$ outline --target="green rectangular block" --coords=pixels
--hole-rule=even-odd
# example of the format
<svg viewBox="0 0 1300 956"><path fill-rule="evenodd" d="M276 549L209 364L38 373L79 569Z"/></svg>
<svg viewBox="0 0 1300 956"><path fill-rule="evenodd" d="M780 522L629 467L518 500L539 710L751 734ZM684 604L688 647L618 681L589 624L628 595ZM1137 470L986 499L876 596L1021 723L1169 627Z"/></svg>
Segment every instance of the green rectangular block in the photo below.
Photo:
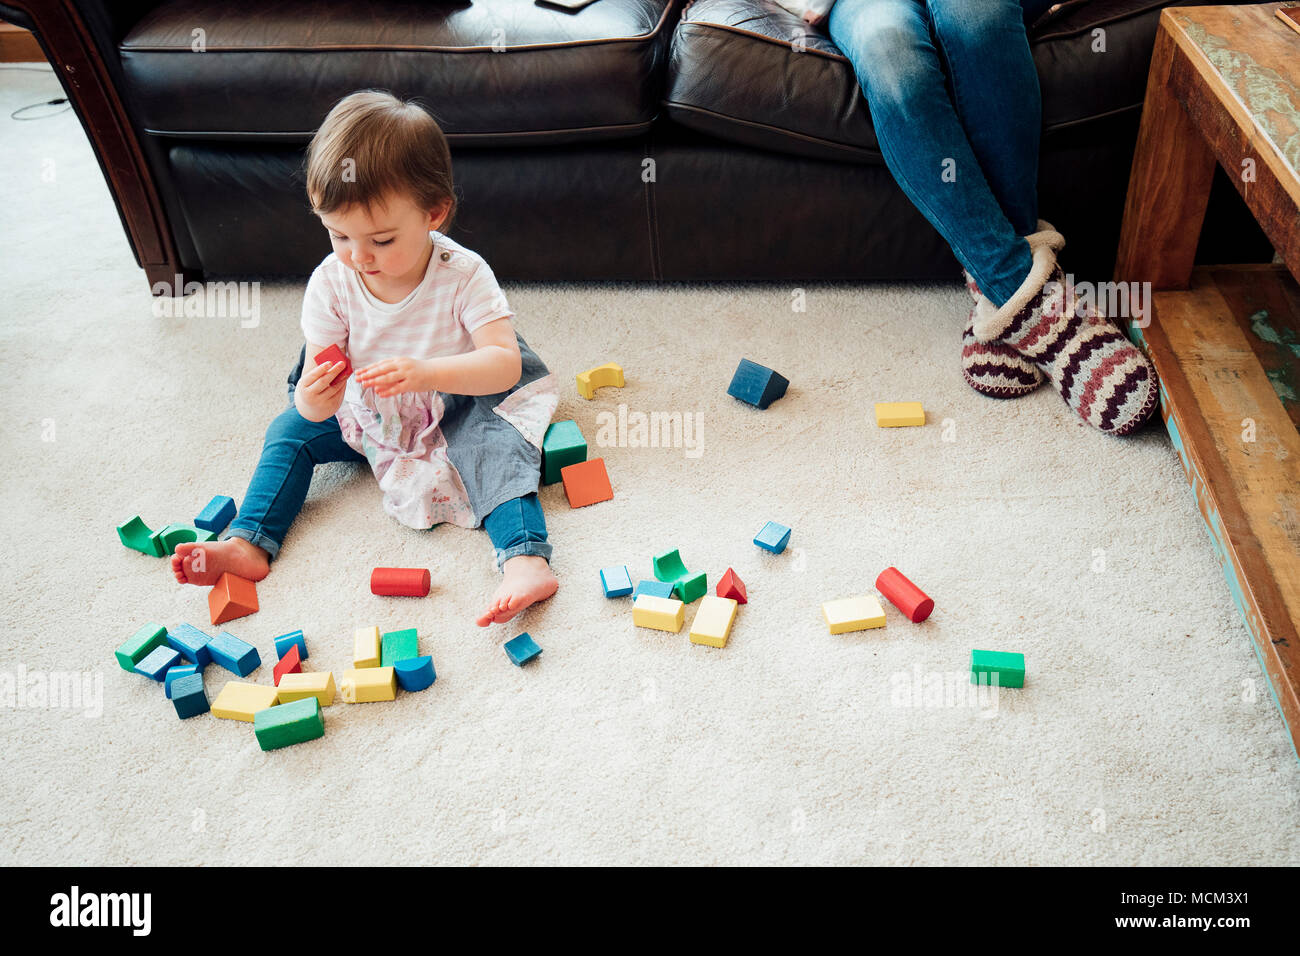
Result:
<svg viewBox="0 0 1300 956"><path fill-rule="evenodd" d="M544 435L542 452L543 484L551 484L561 481L561 469L570 465L586 461L588 452L587 444L576 422L572 420L551 423Z"/></svg>
<svg viewBox="0 0 1300 956"><path fill-rule="evenodd" d="M381 667L388 667L400 661L409 660L419 656L417 629L409 628L383 634L381 640Z"/></svg>
<svg viewBox="0 0 1300 956"><path fill-rule="evenodd" d="M674 592L678 599L687 604L693 603L707 592L707 580L705 572L700 572L692 576L688 575L677 580L674 584Z"/></svg>
<svg viewBox="0 0 1300 956"><path fill-rule="evenodd" d="M971 653L971 683L992 685L994 681L993 675L997 674L996 685L1003 687L1023 687L1025 674L1025 659L1022 653L973 649Z"/></svg>
<svg viewBox="0 0 1300 956"><path fill-rule="evenodd" d="M261 749L268 751L322 737L324 733L324 724L318 697L310 696L293 702L274 706L258 711L254 715L254 731Z"/></svg>
<svg viewBox="0 0 1300 956"><path fill-rule="evenodd" d="M115 652L116 658L123 670L134 672L137 664L156 648L166 645L167 628L153 623L149 623L139 628L132 637L123 643Z"/></svg>

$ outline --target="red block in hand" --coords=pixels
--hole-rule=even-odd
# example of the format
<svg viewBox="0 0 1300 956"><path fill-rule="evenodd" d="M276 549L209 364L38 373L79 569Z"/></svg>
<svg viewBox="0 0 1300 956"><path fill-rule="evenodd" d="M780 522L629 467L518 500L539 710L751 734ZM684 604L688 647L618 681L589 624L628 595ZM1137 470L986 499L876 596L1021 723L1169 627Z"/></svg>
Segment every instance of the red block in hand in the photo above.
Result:
<svg viewBox="0 0 1300 956"><path fill-rule="evenodd" d="M430 572L426 569L388 568L373 568L370 583L372 594L387 596L413 596L424 597L429 593L431 584Z"/></svg>
<svg viewBox="0 0 1300 956"><path fill-rule="evenodd" d="M316 365L325 364L330 364L341 361L344 363L344 368L331 382L331 387L351 375L353 370L349 360L344 354L338 345L332 345L316 354L314 358Z"/></svg>

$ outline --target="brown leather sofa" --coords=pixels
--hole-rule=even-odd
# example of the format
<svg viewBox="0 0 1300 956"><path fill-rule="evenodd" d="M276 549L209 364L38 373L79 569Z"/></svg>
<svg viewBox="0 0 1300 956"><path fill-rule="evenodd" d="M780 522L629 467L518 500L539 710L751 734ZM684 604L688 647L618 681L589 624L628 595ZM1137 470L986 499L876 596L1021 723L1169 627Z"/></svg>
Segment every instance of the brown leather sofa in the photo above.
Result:
<svg viewBox="0 0 1300 956"><path fill-rule="evenodd" d="M957 278L957 266L942 240L897 188L882 162L867 107L849 63L823 32L811 31L798 51L790 41L803 32L797 17L768 0L601 0L575 14L520 0L297 0L242 4L217 0L3 0L0 16L34 30L94 144L139 261L150 281L308 274L331 247L305 201L301 168L304 145L334 100L357 88L380 87L424 99L450 138L461 205L451 236L485 256L501 279L778 280ZM1141 0L1068 0L1030 26L1043 95L1040 209L1069 239L1065 262L1079 276L1109 279L1160 3ZM1221 181L1212 199L1199 258L1203 261L1268 260L1271 250L1229 183Z"/></svg>

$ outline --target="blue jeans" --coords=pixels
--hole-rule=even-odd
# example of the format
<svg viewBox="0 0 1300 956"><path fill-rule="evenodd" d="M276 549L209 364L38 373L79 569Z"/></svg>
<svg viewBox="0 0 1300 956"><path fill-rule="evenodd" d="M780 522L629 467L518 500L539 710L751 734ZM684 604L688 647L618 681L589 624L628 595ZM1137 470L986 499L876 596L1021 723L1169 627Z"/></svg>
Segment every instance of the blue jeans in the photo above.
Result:
<svg viewBox="0 0 1300 956"><path fill-rule="evenodd" d="M266 551L273 562L290 525L302 508L316 464L337 461L368 461L344 441L336 417L320 422L307 421L292 404L273 420L266 431L263 451L235 518L218 539L241 537ZM498 568L508 559L520 555L539 555L549 560L551 556L543 513L536 493L501 503L482 522L494 547Z"/></svg>
<svg viewBox="0 0 1300 956"><path fill-rule="evenodd" d="M991 302L1000 307L1015 293L1030 271L1033 256L1023 237L1037 228L1037 174L1041 121L1041 102L1037 73L1029 50L1026 29L1054 0L837 0L826 24L832 40L852 64L869 106L884 161L902 190L942 236Z"/></svg>

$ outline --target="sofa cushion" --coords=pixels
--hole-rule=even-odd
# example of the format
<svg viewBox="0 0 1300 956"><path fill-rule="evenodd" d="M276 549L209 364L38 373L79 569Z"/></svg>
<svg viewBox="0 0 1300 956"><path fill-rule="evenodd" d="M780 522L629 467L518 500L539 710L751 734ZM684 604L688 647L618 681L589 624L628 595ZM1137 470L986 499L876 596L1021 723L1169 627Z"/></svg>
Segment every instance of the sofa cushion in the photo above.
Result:
<svg viewBox="0 0 1300 956"><path fill-rule="evenodd" d="M405 97L419 96L433 112L453 146L506 146L621 138L641 134L658 114L668 44L681 0L603 0L575 13L513 0L292 0L243 4L217 0L171 0L146 14L119 43L129 107L143 130L156 135L241 141L306 142L336 100L360 88L379 87Z"/></svg>

